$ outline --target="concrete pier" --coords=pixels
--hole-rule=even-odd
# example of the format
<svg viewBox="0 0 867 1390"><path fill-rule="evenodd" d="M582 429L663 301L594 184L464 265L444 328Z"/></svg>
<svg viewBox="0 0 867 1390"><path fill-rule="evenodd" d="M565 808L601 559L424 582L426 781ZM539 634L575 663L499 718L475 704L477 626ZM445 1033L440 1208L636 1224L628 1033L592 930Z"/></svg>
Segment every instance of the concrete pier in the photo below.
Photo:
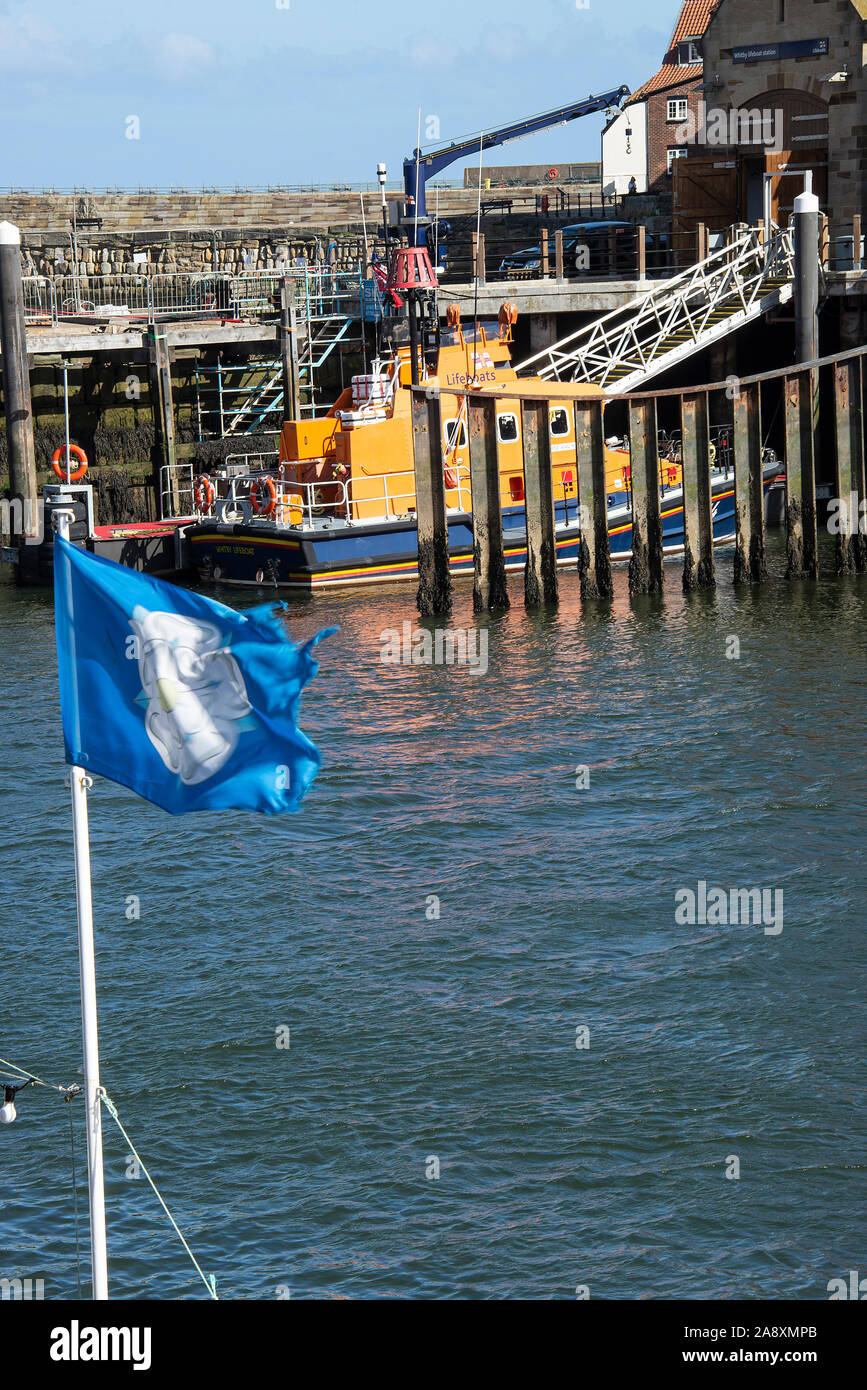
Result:
<svg viewBox="0 0 867 1390"><path fill-rule="evenodd" d="M21 271L19 229L8 222L0 222L0 335L6 427L9 456L10 490L13 498L20 498L23 504L19 517L12 522L11 539L38 535L36 464Z"/></svg>
<svg viewBox="0 0 867 1390"><path fill-rule="evenodd" d="M474 551L474 579L473 604L475 612L509 608L510 604L507 591L503 540L497 443L495 403L494 399L472 399L467 399L470 467L472 495Z"/></svg>
<svg viewBox="0 0 867 1390"><path fill-rule="evenodd" d="M527 526L527 556L525 570L525 604L529 608L558 603L555 536L555 522L549 428L548 402L524 400L521 405L525 505Z"/></svg>
<svg viewBox="0 0 867 1390"><path fill-rule="evenodd" d="M682 424L684 523L685 552L684 557L683 586L686 591L715 585L710 469L710 448L708 395L704 394L683 395L681 404Z"/></svg>
<svg viewBox="0 0 867 1390"><path fill-rule="evenodd" d="M632 552L629 568L629 589L632 594L662 592L664 580L657 414L655 400L629 401L629 430L633 521Z"/></svg>
<svg viewBox="0 0 867 1390"><path fill-rule="evenodd" d="M785 378L784 390L787 494L786 518L787 526L787 578L818 577L818 558L814 444L817 426L818 394L816 390L817 374L815 368L809 367Z"/></svg>
<svg viewBox="0 0 867 1390"><path fill-rule="evenodd" d="M444 477L440 397L438 393L416 388L412 394L412 421L417 515L419 584L417 594L418 611L423 618L450 615L452 599Z"/></svg>
<svg viewBox="0 0 867 1390"><path fill-rule="evenodd" d="M734 561L734 583L740 584L761 582L768 577L765 559L765 527L764 516L760 388L757 383L739 389L734 398L734 444L736 543Z"/></svg>

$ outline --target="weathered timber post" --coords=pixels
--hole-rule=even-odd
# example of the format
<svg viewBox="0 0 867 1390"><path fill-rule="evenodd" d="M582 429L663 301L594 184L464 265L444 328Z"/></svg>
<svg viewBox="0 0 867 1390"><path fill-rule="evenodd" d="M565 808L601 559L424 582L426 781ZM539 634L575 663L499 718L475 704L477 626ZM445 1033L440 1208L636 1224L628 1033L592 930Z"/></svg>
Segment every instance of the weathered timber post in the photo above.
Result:
<svg viewBox="0 0 867 1390"><path fill-rule="evenodd" d="M549 272L549 234L546 227L541 234L541 274L542 278L548 278Z"/></svg>
<svg viewBox="0 0 867 1390"><path fill-rule="evenodd" d="M467 397L473 518L474 554L474 579L473 602L475 612L493 609L507 609L510 605L507 591L503 540L496 425L496 403L494 399Z"/></svg>
<svg viewBox="0 0 867 1390"><path fill-rule="evenodd" d="M452 596L441 425L441 404L439 393L417 389L412 392L412 422L417 520L419 585L417 595L417 607L422 618L447 615L451 612Z"/></svg>
<svg viewBox="0 0 867 1390"><path fill-rule="evenodd" d="M646 226L640 225L636 228L637 278L643 281L646 277Z"/></svg>
<svg viewBox="0 0 867 1390"><path fill-rule="evenodd" d="M853 270L860 272L862 269L863 260L862 253L862 217L860 213L853 216Z"/></svg>
<svg viewBox="0 0 867 1390"><path fill-rule="evenodd" d="M21 498L23 514L18 522L11 520L12 539L35 537L38 531L36 464L24 311L19 228L4 220L0 225L0 343L2 347L2 371L11 496Z"/></svg>
<svg viewBox="0 0 867 1390"><path fill-rule="evenodd" d="M836 543L836 569L838 574L863 571L867 560L867 541L861 529L864 524L861 509L865 496L865 470L862 401L862 357L835 364L834 372L836 431L836 493L838 508Z"/></svg>
<svg viewBox="0 0 867 1390"><path fill-rule="evenodd" d="M521 403L521 418L527 546L525 573L525 604L529 608L558 603L558 587L556 566L555 517L550 447L549 416L550 401L524 399Z"/></svg>
<svg viewBox="0 0 867 1390"><path fill-rule="evenodd" d="M164 513L164 500L168 498L172 515L180 515L180 496L175 443L173 395L171 373L171 356L164 327L150 325L147 330L147 337L152 411L158 447L158 460L155 470L155 489L161 517Z"/></svg>
<svg viewBox="0 0 867 1390"><path fill-rule="evenodd" d="M814 455L816 384L814 370L808 369L784 378L787 498L787 578L818 577L818 558L815 489L815 459Z"/></svg>
<svg viewBox="0 0 867 1390"><path fill-rule="evenodd" d="M577 455L577 479L581 535L578 558L581 599L614 596L607 519L607 500L605 470L604 425L604 399L590 402L577 401L574 412Z"/></svg>
<svg viewBox="0 0 867 1390"><path fill-rule="evenodd" d="M710 469L710 447L707 394L701 393L694 396L682 396L681 401L682 428L684 529L684 558L683 587L686 591L715 585L715 574Z"/></svg>
<svg viewBox="0 0 867 1390"><path fill-rule="evenodd" d="M629 590L631 594L662 592L664 581L662 523L661 519L657 416L655 398L629 400L629 428L632 506L632 554L629 567Z"/></svg>
<svg viewBox="0 0 867 1390"><path fill-rule="evenodd" d="M283 421L299 420L301 416L300 385L298 358L297 312L295 286L288 276L281 281L280 302L280 320L279 331L282 371L283 401Z"/></svg>
<svg viewBox="0 0 867 1390"><path fill-rule="evenodd" d="M736 544L734 559L734 584L761 582L766 579L763 475L760 385L756 383L737 390L734 399L734 428L733 433L735 488Z"/></svg>
<svg viewBox="0 0 867 1390"><path fill-rule="evenodd" d="M561 281L564 277L564 255L563 234L562 230L555 231L555 270L556 280Z"/></svg>

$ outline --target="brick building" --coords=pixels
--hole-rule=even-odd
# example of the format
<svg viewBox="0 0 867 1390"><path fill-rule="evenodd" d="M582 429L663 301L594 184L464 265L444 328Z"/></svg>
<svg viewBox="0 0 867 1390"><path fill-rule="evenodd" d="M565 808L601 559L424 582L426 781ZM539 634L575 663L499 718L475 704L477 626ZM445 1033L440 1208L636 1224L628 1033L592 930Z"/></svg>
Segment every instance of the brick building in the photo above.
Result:
<svg viewBox="0 0 867 1390"><path fill-rule="evenodd" d="M852 216L864 213L867 196L867 0L715 0L703 38L704 67L703 108L693 131L687 131L688 158L679 160L673 181L675 233L689 238L699 221L718 231L736 222L754 223L764 215L785 226L808 169L814 173L814 186L831 224L832 251L852 229Z"/></svg>
<svg viewBox="0 0 867 1390"><path fill-rule="evenodd" d="M603 135L603 186L605 191L621 194L627 191L630 179L635 178L635 192L670 193L672 164L688 151L683 139L683 126L691 121L694 128L700 112L701 90L704 72L702 50L703 37L717 0L685 0L661 66L628 100L623 109L607 126Z"/></svg>

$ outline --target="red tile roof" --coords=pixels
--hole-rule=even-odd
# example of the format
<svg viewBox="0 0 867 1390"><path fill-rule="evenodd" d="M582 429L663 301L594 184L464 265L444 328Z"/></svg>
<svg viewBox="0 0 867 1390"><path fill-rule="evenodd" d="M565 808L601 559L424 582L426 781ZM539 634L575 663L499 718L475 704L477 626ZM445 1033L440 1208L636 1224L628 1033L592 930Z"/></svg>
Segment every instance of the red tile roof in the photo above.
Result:
<svg viewBox="0 0 867 1390"><path fill-rule="evenodd" d="M683 5L661 68L629 97L627 105L646 99L650 94L693 81L701 75L699 64L679 65L676 60L677 45L688 38L701 37L705 32L712 16L721 0L684 0Z"/></svg>

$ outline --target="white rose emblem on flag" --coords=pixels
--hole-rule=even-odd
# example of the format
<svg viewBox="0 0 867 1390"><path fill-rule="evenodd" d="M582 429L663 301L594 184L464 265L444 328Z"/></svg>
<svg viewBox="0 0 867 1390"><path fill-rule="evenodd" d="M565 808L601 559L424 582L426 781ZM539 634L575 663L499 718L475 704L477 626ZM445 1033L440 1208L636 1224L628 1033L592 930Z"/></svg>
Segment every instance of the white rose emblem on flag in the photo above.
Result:
<svg viewBox="0 0 867 1390"><path fill-rule="evenodd" d="M139 673L146 702L145 725L148 737L167 768L179 776L186 787L207 781L223 767L237 747L244 723L252 711L243 676L218 627L175 613L150 611L137 604L129 621L137 638Z"/></svg>

